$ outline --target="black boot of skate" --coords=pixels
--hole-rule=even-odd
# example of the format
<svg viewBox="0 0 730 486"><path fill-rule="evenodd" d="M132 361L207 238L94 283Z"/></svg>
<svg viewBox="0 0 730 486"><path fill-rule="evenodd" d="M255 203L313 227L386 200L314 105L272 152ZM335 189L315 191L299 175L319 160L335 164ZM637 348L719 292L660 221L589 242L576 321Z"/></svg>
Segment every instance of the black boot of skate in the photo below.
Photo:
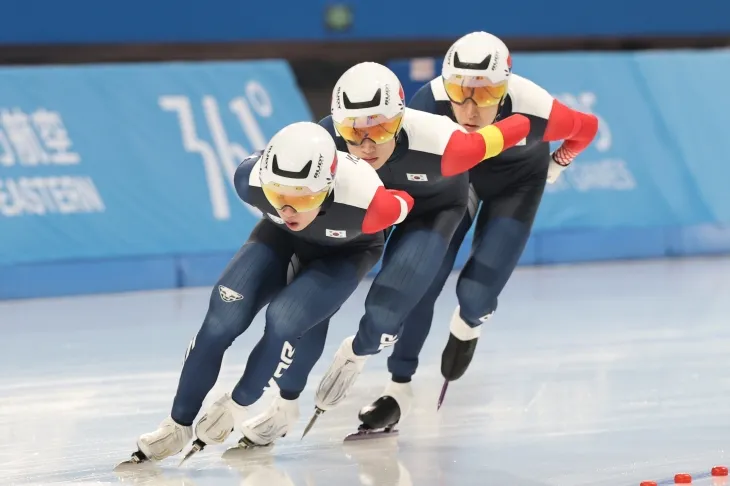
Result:
<svg viewBox="0 0 730 486"><path fill-rule="evenodd" d="M463 341L457 338L454 334L450 334L447 344L442 354L441 371L444 378L448 381L453 381L458 379L464 375L472 360L477 346L478 338Z"/></svg>
<svg viewBox="0 0 730 486"><path fill-rule="evenodd" d="M450 327L450 334L446 345L442 354L441 367L441 373L445 380L438 399L437 410L442 406L449 383L462 377L468 368L473 358L481 331L481 326L473 327L463 320L460 315L460 307L457 306L453 315ZM493 313L494 312L479 320L482 322L489 318Z"/></svg>
<svg viewBox="0 0 730 486"><path fill-rule="evenodd" d="M373 403L365 407L359 412L358 416L364 426L371 430L385 429L386 433L391 431L399 421L401 417L401 411L398 403L392 396L381 396Z"/></svg>
<svg viewBox="0 0 730 486"><path fill-rule="evenodd" d="M441 371L443 376L447 382L457 380L463 376L470 364L473 358L481 331L481 326L472 327L461 318L460 313L460 307L457 306L451 320L450 327L450 334L446 345L442 354Z"/></svg>
<svg viewBox="0 0 730 486"><path fill-rule="evenodd" d="M362 408L358 415L361 423L356 434L352 434L344 440L355 440L364 438L393 437L397 436L398 432L395 427L406 414L410 408L412 400L412 394L409 383L398 383L390 382L381 396L371 404Z"/></svg>

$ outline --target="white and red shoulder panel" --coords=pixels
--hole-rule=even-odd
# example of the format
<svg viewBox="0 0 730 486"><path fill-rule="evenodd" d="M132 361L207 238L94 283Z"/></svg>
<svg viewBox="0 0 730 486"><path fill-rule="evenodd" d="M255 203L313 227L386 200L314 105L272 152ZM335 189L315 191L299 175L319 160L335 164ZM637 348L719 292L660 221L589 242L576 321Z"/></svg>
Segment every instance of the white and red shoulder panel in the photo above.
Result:
<svg viewBox="0 0 730 486"><path fill-rule="evenodd" d="M514 74L510 80L509 94L512 101L512 112L535 116L546 119L547 123L543 137L543 141L548 142L564 140L563 144L556 152L556 156L563 156L567 164L590 144L596 135L598 127L597 117L571 109L553 97L549 92L530 80Z"/></svg>
<svg viewBox="0 0 730 486"><path fill-rule="evenodd" d="M384 230L393 225L398 224L404 220L412 208L414 203L413 198L407 193L403 191L388 189L381 186L376 192L364 218L362 228L363 233L370 234Z"/></svg>
<svg viewBox="0 0 730 486"><path fill-rule="evenodd" d="M456 131L466 132L466 130L447 116L439 115L409 108L406 108L403 121L403 129L408 137L408 146L409 150L431 153L437 155L442 155L453 133Z"/></svg>
<svg viewBox="0 0 730 486"><path fill-rule="evenodd" d="M346 152L338 151L338 172L335 179L334 202L360 208L366 211L362 226L363 233L370 234L379 232L395 224L402 222L413 207L413 198L405 192L386 189L376 172L369 164Z"/></svg>

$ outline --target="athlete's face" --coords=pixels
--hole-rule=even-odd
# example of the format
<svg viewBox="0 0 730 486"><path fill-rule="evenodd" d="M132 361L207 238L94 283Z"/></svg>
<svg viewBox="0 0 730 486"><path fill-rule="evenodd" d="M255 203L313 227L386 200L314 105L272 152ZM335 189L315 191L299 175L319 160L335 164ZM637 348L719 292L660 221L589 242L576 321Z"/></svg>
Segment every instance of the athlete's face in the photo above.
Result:
<svg viewBox="0 0 730 486"><path fill-rule="evenodd" d="M281 209L276 209L279 216L285 223L288 228L293 231L300 231L304 229L312 223L320 211L320 208L305 212L298 212L288 206L285 206Z"/></svg>
<svg viewBox="0 0 730 486"><path fill-rule="evenodd" d="M352 154L366 161L376 170L382 167L394 152L396 143L395 139L389 141L381 144L375 144L371 139L366 139L359 145L352 145L348 144L348 151Z"/></svg>
<svg viewBox="0 0 730 486"><path fill-rule="evenodd" d="M452 102L451 105L455 116L458 123L464 127L469 132L473 132L493 123L497 115L499 109L498 105L480 108L470 99L460 105Z"/></svg>

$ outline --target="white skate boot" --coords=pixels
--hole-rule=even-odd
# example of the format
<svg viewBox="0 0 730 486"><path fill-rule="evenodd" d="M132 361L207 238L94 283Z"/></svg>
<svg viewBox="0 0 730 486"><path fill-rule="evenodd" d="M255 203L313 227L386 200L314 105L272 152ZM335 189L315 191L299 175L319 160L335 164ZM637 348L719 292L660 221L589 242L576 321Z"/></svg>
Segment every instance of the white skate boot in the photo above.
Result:
<svg viewBox="0 0 730 486"><path fill-rule="evenodd" d="M354 335L345 339L336 353L334 360L322 378L317 388L315 400L315 412L303 432L302 439L306 436L313 426L320 415L326 411L333 408L343 400L361 372L369 356L356 356L352 347Z"/></svg>
<svg viewBox="0 0 730 486"><path fill-rule="evenodd" d="M316 408L323 411L333 408L343 400L361 372L369 356L356 356L352 348L354 339L354 335L345 339L338 350L336 354L333 362L322 378L316 392Z"/></svg>
<svg viewBox="0 0 730 486"><path fill-rule="evenodd" d="M241 424L241 430L243 437L239 442L240 447L248 448L260 446L267 446L273 443L277 439L285 436L292 428L300 417L298 404L298 400L287 400L280 397L276 397L265 411L247 420Z"/></svg>
<svg viewBox="0 0 730 486"><path fill-rule="evenodd" d="M226 440L234 429L236 423L241 423L245 418L247 408L236 403L232 399L230 394L225 394L213 403L197 423L195 427L195 439L191 448L186 454L180 463L181 465L193 455L200 451L208 445L221 444Z"/></svg>
<svg viewBox="0 0 730 486"><path fill-rule="evenodd" d="M235 424L243 422L246 417L246 407L239 405L233 401L230 394L225 394L212 404L206 412L200 419L195 426L195 434L197 438L207 445L216 444L222 444L234 430Z"/></svg>
<svg viewBox="0 0 730 486"><path fill-rule="evenodd" d="M150 433L140 436L137 442L139 452L132 455L132 462L144 462L148 460L160 461L181 452L185 446L192 438L192 427L179 425L170 416L162 421L158 429Z"/></svg>

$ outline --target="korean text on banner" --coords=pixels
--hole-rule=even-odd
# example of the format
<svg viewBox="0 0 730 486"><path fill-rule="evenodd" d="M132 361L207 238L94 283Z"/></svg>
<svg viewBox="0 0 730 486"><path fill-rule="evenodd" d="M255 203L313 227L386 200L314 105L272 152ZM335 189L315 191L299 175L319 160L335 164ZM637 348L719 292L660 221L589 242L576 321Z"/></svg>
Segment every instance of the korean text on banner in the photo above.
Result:
<svg viewBox="0 0 730 486"><path fill-rule="evenodd" d="M184 63L0 69L0 265L106 258L234 252L242 243L260 215L237 198L232 179L237 164L250 153L262 149L273 134L288 123L312 118L286 61L259 61L255 62Z"/></svg>

